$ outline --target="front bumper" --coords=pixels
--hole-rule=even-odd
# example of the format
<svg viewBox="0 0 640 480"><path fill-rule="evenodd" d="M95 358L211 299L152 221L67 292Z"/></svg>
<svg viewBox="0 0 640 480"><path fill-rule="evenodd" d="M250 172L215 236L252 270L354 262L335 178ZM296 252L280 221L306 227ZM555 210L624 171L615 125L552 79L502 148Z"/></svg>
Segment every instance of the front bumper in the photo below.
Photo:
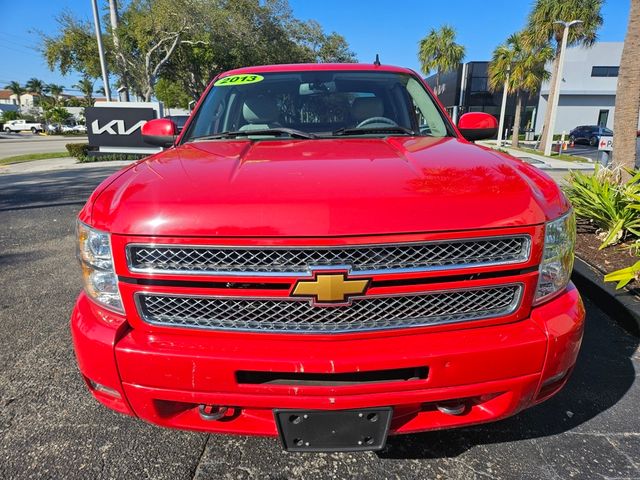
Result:
<svg viewBox="0 0 640 480"><path fill-rule="evenodd" d="M380 337L317 339L313 337L262 334L186 335L179 333L152 333L130 328L123 317L102 310L81 293L71 318L71 329L80 369L95 398L111 408L163 426L214 432L275 436L277 431L272 411L277 408L336 410L386 406L394 407L390 435L475 424L505 418L548 398L562 388L576 360L582 337L585 311L577 290L571 284L563 294L548 302L532 309L528 318L513 323L464 329L413 332L409 329ZM423 379L343 385L297 385L241 383L237 371L314 373L323 374L372 371L426 367L429 374ZM201 404L229 407L227 414L218 421L204 420L197 411ZM462 415L449 415L437 409L436 404L463 401L468 407Z"/></svg>

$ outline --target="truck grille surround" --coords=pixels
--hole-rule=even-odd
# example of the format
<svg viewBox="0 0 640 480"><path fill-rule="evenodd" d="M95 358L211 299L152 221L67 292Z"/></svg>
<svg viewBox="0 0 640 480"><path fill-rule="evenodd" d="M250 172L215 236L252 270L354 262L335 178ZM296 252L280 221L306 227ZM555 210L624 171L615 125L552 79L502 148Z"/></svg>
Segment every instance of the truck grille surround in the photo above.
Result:
<svg viewBox="0 0 640 480"><path fill-rule="evenodd" d="M518 263L526 260L530 252L530 238L526 236L506 236L506 237L399 244L326 247L215 247L129 244L127 251L129 267L132 272L161 272L183 274L228 274L303 275L309 273L309 267L349 265L351 273L365 274L382 271L386 273L411 270L435 270Z"/></svg>
<svg viewBox="0 0 640 480"><path fill-rule="evenodd" d="M527 234L493 237L390 244L302 247L241 247L129 243L126 247L126 256L129 270L140 275L183 275L185 280L191 275L239 277L223 293L194 295L183 291L138 291L133 293L139 316L145 323L165 327L182 327L215 330L284 333L342 333L439 325L508 316L515 313L521 305L525 285L512 277L500 284L430 288L420 291L394 292L382 295L366 291L337 304L322 305L308 297L243 294L233 285L243 285L241 277L248 277L249 282L256 282L255 277L278 277L287 283L292 282L290 292L295 291L296 279L315 277L323 272L344 272L345 279L369 277L374 283L378 275L411 273L413 278L421 272L441 272L443 276L458 274L469 268L488 266L526 265L531 255L531 237ZM171 286L172 280L163 280L163 285ZM201 277L196 283L204 284Z"/></svg>
<svg viewBox="0 0 640 480"><path fill-rule="evenodd" d="M137 301L140 313L145 321L155 325L212 329L272 332L298 332L333 333L424 326L483 319L511 314L519 307L523 287L519 284L482 288L432 292L400 296L378 297L361 297L353 299L351 305L343 307L315 307L305 300L280 299L255 299L186 296L155 294L137 294Z"/></svg>

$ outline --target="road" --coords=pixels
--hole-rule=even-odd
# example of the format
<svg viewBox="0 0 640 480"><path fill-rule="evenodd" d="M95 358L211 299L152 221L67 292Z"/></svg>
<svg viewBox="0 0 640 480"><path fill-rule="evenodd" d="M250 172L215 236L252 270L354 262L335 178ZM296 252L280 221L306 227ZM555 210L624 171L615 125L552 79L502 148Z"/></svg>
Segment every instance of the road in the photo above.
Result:
<svg viewBox="0 0 640 480"><path fill-rule="evenodd" d="M0 133L0 159L18 155L37 153L45 153L66 151L65 145L69 143L82 143L87 142L87 136L48 136L36 135L29 133Z"/></svg>
<svg viewBox="0 0 640 480"><path fill-rule="evenodd" d="M387 448L380 453L292 454L282 452L275 439L222 436L162 429L112 412L98 404L88 393L77 370L72 349L68 321L74 300L80 289L79 272L74 256L74 217L93 187L114 169L92 169L0 175L0 379L0 478L5 479L201 479L327 479L338 478L467 479L482 478L555 479L640 478L640 389L638 379L640 364L639 340L626 333L587 299L588 318L585 338L576 368L565 390L548 402L501 422L471 428L390 438Z"/></svg>

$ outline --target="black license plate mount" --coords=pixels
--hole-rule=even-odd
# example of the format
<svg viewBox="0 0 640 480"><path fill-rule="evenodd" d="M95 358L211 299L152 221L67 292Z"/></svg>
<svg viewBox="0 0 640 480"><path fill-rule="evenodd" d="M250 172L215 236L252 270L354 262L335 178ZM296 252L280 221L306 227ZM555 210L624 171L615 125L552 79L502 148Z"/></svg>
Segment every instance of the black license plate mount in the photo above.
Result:
<svg viewBox="0 0 640 480"><path fill-rule="evenodd" d="M280 439L285 450L295 452L373 451L382 449L385 445L392 414L392 407L383 407L349 410L273 410Z"/></svg>

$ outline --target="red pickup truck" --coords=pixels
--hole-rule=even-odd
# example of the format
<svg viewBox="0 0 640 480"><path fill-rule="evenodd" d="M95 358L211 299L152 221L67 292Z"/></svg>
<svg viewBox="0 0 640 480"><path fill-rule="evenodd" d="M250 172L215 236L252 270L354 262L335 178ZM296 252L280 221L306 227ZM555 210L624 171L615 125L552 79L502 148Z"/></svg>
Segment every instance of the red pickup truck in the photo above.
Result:
<svg viewBox="0 0 640 480"><path fill-rule="evenodd" d="M546 174L512 157L470 143L496 134L496 118L484 113L466 113L455 127L421 77L409 69L364 64L256 66L228 72L214 79L180 134L169 119L150 120L141 130L147 142L167 148L111 176L96 189L78 216L77 239L84 284L70 321L79 367L93 396L112 409L163 426L212 432L278 436L286 450L338 451L382 449L388 435L464 426L502 419L549 398L562 388L573 369L582 339L584 306L570 279L576 228L570 203Z"/></svg>

